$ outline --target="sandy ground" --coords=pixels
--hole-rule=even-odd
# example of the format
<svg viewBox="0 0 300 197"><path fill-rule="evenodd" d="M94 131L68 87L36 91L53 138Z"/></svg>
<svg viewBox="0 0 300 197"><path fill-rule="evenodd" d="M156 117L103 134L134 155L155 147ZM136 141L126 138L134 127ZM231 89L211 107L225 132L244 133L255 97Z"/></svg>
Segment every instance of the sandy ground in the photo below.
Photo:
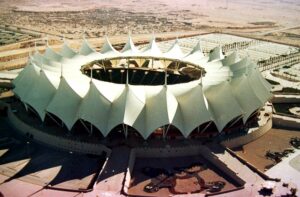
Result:
<svg viewBox="0 0 300 197"><path fill-rule="evenodd" d="M55 35L64 35L69 38L80 38L84 33L88 37L98 37L106 34L110 36L127 34L129 32L136 34L143 34L151 33L202 30L232 32L236 32L248 34L267 32L272 33L265 35L258 35L258 37L265 37L272 40L284 39L288 43L292 43L299 42L299 32L300 4L298 0L279 1L271 0L245 0L241 1L235 0L188 0L190 1L178 0L173 1L167 0L157 0L153 1L141 0L132 0L128 1L118 0L114 0L110 1L106 0L99 1L95 0L71 0L63 1L55 0L51 1L41 0L4 0L0 2L0 24L5 24L9 26L16 26L44 33ZM280 32L272 32L278 29Z"/></svg>
<svg viewBox="0 0 300 197"><path fill-rule="evenodd" d="M245 145L236 151L237 153L249 162L255 166L259 169L263 171L266 167L270 166L275 163L274 162L265 158L265 155L268 150L275 151L282 151L287 148L291 147L289 143L290 138L293 137L300 137L300 131L296 131L279 129L275 129L273 128L264 135L258 139L250 143Z"/></svg>
<svg viewBox="0 0 300 197"><path fill-rule="evenodd" d="M145 159L141 158L137 158L134 168L133 172L133 176L131 182L131 186L128 192L130 195L153 196L167 196L176 194L176 192L181 193L190 193L195 191L201 189L196 178L194 177L184 179L176 178L176 184L174 190L165 188L161 189L157 192L153 193L147 193L143 191L144 186L150 183L151 179L142 173L142 169L145 167L162 168L166 169L171 171L174 167L183 167L188 166L193 163L200 162L206 164L208 168L206 170L196 173L202 178L203 178L206 183L212 181L224 181L226 184L222 191L223 191L235 188L234 184L228 180L224 178L220 171L219 171L213 166L205 160L200 156L195 156L191 157L171 158L164 159L166 158L147 158ZM205 192L203 189L202 193ZM180 177L180 174L177 175Z"/></svg>

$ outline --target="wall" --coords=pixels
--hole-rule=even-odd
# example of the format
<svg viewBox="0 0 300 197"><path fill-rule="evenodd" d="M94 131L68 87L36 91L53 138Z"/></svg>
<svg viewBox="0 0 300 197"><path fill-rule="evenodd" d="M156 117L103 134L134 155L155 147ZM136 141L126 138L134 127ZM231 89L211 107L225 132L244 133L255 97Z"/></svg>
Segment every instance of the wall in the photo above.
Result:
<svg viewBox="0 0 300 197"><path fill-rule="evenodd" d="M199 145L195 145L193 146L176 147L164 148L150 148L146 147L140 148L135 148L131 150L130 159L129 157L129 162L125 178L125 182L124 184L123 191L127 194L130 184L131 177L134 167L134 165L136 158L168 158L172 157L193 156L200 155L213 165L224 173L238 184L238 185L242 186L246 183L242 179L237 176L235 172L228 168L227 165L222 162L212 153L210 149L205 146Z"/></svg>
<svg viewBox="0 0 300 197"><path fill-rule="evenodd" d="M300 95L274 95L272 99L272 103L300 103Z"/></svg>
<svg viewBox="0 0 300 197"><path fill-rule="evenodd" d="M105 146L101 144L95 144L77 141L64 138L48 134L35 128L28 125L22 121L12 112L10 107L8 107L8 118L11 124L16 130L25 135L27 133L32 134L34 139L35 140L44 144L61 149L63 149L69 151L82 153L87 154L101 155L104 151L107 155L110 155L111 151L110 149Z"/></svg>
<svg viewBox="0 0 300 197"><path fill-rule="evenodd" d="M0 100L0 110L3 110L9 106L7 104Z"/></svg>
<svg viewBox="0 0 300 197"><path fill-rule="evenodd" d="M263 172L261 171L253 165L230 149L226 147L224 147L227 152L238 160L243 164L245 165L253 171L255 172L264 179L267 180L269 180L278 182L281 180L277 178L272 178L267 175Z"/></svg>
<svg viewBox="0 0 300 197"><path fill-rule="evenodd" d="M294 129L299 130L300 128L300 118L295 118L283 116L276 114L274 114L273 117L273 124L275 127L284 128Z"/></svg>
<svg viewBox="0 0 300 197"><path fill-rule="evenodd" d="M0 87L2 88L6 88L10 89L14 88L13 84L9 81L0 81Z"/></svg>
<svg viewBox="0 0 300 197"><path fill-rule="evenodd" d="M267 121L267 123L261 127L260 127L256 130L247 135L235 138L225 141L224 140L221 144L226 147L231 148L239 147L246 144L251 142L255 140L263 135L269 131L272 127L272 120L270 117Z"/></svg>

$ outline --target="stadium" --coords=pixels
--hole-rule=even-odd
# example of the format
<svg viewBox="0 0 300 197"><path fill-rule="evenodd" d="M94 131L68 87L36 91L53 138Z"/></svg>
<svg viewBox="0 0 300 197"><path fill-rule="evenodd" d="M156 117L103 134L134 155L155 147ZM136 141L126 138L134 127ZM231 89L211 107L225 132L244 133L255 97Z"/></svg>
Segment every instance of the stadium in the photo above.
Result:
<svg viewBox="0 0 300 197"><path fill-rule="evenodd" d="M153 38L148 45L138 50L129 35L126 45L120 52L114 49L107 38L100 53L92 48L85 39L78 53L76 52L65 43L60 51L56 52L47 46L44 54L36 53L31 56L27 66L13 82L15 87L14 92L27 109L33 111L43 121L50 118L70 131L79 122L89 133L98 132L104 137L116 130L123 133L124 137L136 132L142 139L147 139L151 136L164 138L168 136L175 137L189 137L214 136L234 130L240 132L255 119L259 111L271 97L271 86L261 75L256 65L247 57L241 59L236 51L224 57L221 47L216 47L205 56L202 51L200 42L188 53L184 55L176 39L167 52L162 53Z"/></svg>
<svg viewBox="0 0 300 197"><path fill-rule="evenodd" d="M208 197L237 197L280 196L293 197L300 196L300 28L299 24L300 6L298 0L281 1L179 0L159 0L155 1L139 0L130 1L114 0L110 1L92 0L43 1L33 0L1 0L0 6L0 196L27 197L57 196L62 197Z"/></svg>
<svg viewBox="0 0 300 197"><path fill-rule="evenodd" d="M154 37L144 42L133 42L137 38L129 35L122 45L112 45L108 37L104 37L100 46L94 48L91 40L81 39L77 47L69 40L62 39L59 46L50 45L46 38L43 46L32 46L26 65L12 80L12 96L3 99L4 103L0 103L0 111L4 116L2 126L0 169L3 173L3 192L16 195L11 186L24 188L26 195L31 195L38 187L37 195L45 193L53 196L75 195L110 196L231 196L262 196L272 193L276 195L294 195L297 191L296 186L285 179L281 180L274 176L279 170L271 166L280 162L282 157L298 153L294 149L288 148L290 140L297 149L299 142L297 132L285 131L279 138L271 127L278 122L272 102L276 104L277 95L273 96L275 82L262 76L262 70L273 65L268 65L271 61L259 60L268 53L256 50L279 48L281 54L289 53L285 58L294 57L298 52L296 47L291 53L288 46L231 35L221 34L204 34L202 35L172 39L162 41ZM297 160L291 160L291 166L296 165ZM11 75L16 71L7 72Z"/></svg>

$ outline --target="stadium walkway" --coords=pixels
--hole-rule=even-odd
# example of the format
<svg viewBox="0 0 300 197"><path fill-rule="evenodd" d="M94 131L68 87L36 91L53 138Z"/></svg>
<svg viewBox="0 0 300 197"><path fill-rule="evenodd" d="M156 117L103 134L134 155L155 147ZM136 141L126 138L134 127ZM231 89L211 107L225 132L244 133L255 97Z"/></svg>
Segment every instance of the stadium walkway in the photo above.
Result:
<svg viewBox="0 0 300 197"><path fill-rule="evenodd" d="M231 197L249 196L258 196L257 192L262 184L264 183L264 179L256 173L254 172L245 165L240 162L239 160L234 157L228 152L225 150L221 152L215 152L214 154L223 162L242 179L246 182L245 184L245 188L241 190L225 194L216 195L219 197L227 196L230 194Z"/></svg>
<svg viewBox="0 0 300 197"><path fill-rule="evenodd" d="M234 158L230 153L225 150L224 151L223 153L215 153L216 156L223 162L228 166L229 166L231 170L232 170L242 179L246 181L246 184L254 184L259 182L263 183L264 181L264 179L256 173L254 172L245 165L241 163L238 159Z"/></svg>
<svg viewBox="0 0 300 197"><path fill-rule="evenodd" d="M122 146L121 147L117 147L112 149L112 152L102 172L97 181L98 184L96 185L95 190L102 194L102 196L110 196L112 195L119 196L122 190L124 180L126 173L129 157L130 153L130 149L128 147Z"/></svg>
<svg viewBox="0 0 300 197"><path fill-rule="evenodd" d="M225 152L215 153L215 154L218 158L233 170L238 176L246 182L244 189L230 193L217 195L218 197L222 197L229 196L234 197L247 196L252 197L257 196L261 196L259 193L263 186L267 181L265 180L259 175L243 164L237 159L230 154L230 153L225 150L223 151ZM274 184L274 188L273 192L274 196L283 196L290 192L289 191L290 188L284 187L282 181L278 182L270 181ZM277 178L281 176L273 176L273 178ZM281 172L282 174L282 170L278 170ZM267 175L271 175L268 172Z"/></svg>
<svg viewBox="0 0 300 197"><path fill-rule="evenodd" d="M300 189L299 191L300 185L300 159L300 150L296 150L295 153L294 153L290 155L286 158L283 158L283 161L279 163L273 167L266 171L266 174L271 177L279 177L283 181L297 187L298 189L297 195L300 196Z"/></svg>

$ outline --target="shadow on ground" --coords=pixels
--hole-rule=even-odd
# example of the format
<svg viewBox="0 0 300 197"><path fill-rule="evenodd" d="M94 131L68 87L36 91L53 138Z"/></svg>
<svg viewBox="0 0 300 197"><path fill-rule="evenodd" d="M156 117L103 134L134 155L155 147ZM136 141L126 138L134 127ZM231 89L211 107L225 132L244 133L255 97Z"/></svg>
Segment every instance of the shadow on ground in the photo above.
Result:
<svg viewBox="0 0 300 197"><path fill-rule="evenodd" d="M0 123L0 169L3 174L9 177L3 182L8 182L14 179L20 179L23 181L30 182L38 185L55 187L56 188L76 190L79 189L88 189L93 185L99 172L102 167L105 160L105 156L96 156L71 153L53 149L33 142L24 136L25 137L16 136L14 131L2 117Z"/></svg>

